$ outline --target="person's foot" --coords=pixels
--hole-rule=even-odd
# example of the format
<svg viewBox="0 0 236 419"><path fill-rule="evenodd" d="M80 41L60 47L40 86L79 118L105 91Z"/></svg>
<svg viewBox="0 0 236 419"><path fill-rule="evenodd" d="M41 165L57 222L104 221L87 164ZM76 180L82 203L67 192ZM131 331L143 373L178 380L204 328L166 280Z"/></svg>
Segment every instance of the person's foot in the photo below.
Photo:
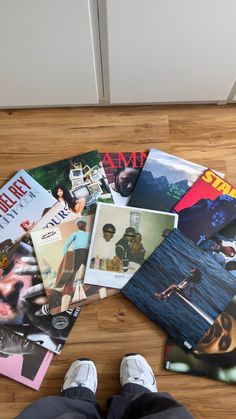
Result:
<svg viewBox="0 0 236 419"><path fill-rule="evenodd" d="M124 384L132 383L140 385L148 389L152 392L157 392L156 380L151 367L148 363L144 357L138 354L126 354L123 358L121 362L120 369L120 378L121 386L126 385Z"/></svg>
<svg viewBox="0 0 236 419"><path fill-rule="evenodd" d="M89 359L85 359L80 359L72 363L65 376L62 391L72 387L76 387L80 386L85 387L91 390L95 395L98 381L97 376L97 371L94 362Z"/></svg>

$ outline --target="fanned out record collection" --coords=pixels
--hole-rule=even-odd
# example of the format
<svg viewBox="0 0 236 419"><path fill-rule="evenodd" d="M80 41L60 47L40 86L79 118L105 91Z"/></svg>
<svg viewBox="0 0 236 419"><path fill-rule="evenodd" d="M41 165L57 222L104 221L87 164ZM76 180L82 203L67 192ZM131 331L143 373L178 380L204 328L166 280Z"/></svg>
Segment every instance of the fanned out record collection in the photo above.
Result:
<svg viewBox="0 0 236 419"><path fill-rule="evenodd" d="M199 375L227 382L236 382L236 187L223 178L225 174L153 148L149 151L135 152L100 153L96 150L25 171L21 170L0 189L0 332L1 336L0 373L16 380L34 389L39 388L54 354L59 354L83 306L92 302L121 292L149 317L168 332L169 336L165 349L164 366L171 371Z"/></svg>

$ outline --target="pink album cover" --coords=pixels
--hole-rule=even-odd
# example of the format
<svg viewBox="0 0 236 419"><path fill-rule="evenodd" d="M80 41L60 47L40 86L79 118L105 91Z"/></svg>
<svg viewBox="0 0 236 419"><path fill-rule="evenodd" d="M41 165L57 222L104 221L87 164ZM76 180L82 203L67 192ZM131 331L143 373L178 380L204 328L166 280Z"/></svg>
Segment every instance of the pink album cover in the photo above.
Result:
<svg viewBox="0 0 236 419"><path fill-rule="evenodd" d="M0 373L10 378L36 390L40 388L41 384L53 357L53 353L38 345L34 342L30 341L23 337L16 334L1 326L0 328L1 342L2 343L0 351Z"/></svg>

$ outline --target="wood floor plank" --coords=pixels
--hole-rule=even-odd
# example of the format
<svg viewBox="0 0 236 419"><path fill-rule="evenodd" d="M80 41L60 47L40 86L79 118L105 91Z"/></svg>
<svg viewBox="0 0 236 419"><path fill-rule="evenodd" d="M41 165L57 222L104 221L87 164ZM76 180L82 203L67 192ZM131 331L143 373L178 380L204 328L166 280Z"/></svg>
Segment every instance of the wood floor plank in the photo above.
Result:
<svg viewBox="0 0 236 419"><path fill-rule="evenodd" d="M236 142L236 109L235 105L219 106L212 105L188 106L142 106L70 108L61 109L5 110L0 111L0 181L1 185L20 168L29 168L74 155L97 148L101 151L134 150L142 151L153 146L182 157L224 172L229 180L236 183L236 166L235 162ZM106 398L119 390L119 362L125 352L141 352L151 364L158 381L158 386L161 391L168 391L189 408L195 418L234 418L236 414L235 386L203 378L177 374L162 369L164 347L166 334L120 294L101 301L84 307L76 323L60 356L55 356L39 391L32 390L5 377L0 376L0 418L12 419L32 401L47 395L59 394L64 375L70 363L79 357L91 357L96 362L99 376L98 399L104 407Z"/></svg>

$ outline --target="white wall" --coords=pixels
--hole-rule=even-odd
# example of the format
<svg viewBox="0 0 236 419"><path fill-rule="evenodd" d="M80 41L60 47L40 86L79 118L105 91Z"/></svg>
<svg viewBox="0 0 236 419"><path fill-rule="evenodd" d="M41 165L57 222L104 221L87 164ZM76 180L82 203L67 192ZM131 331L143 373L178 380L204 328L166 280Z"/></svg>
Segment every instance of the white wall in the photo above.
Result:
<svg viewBox="0 0 236 419"><path fill-rule="evenodd" d="M107 10L107 24L109 79L109 87L111 103L167 102L204 101L221 101L225 100L236 77L236 56L235 51L236 29L235 19L236 13L236 0L106 0ZM99 3L104 6L104 0Z"/></svg>
<svg viewBox="0 0 236 419"><path fill-rule="evenodd" d="M94 39L97 43L98 35L98 30L94 16L97 10L97 0L0 0L0 106L6 107L11 106L34 106L88 104L98 103L101 86L101 80L100 55L98 63L97 56L97 44L94 52Z"/></svg>

